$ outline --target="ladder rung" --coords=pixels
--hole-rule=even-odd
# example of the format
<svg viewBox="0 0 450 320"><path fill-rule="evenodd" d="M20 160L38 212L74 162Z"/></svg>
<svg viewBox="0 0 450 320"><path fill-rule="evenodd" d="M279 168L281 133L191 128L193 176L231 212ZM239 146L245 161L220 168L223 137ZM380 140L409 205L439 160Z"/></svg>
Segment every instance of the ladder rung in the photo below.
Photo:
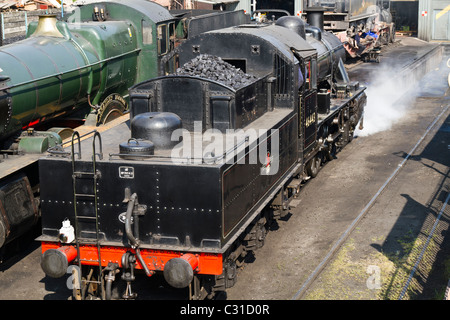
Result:
<svg viewBox="0 0 450 320"><path fill-rule="evenodd" d="M75 194L76 197L86 197L95 198L95 195L91 194Z"/></svg>
<svg viewBox="0 0 450 320"><path fill-rule="evenodd" d="M77 178L79 178L84 175L85 176L92 176L92 178L99 175L97 174L99 173L89 172L75 171L74 173L73 171L73 176Z"/></svg>
<svg viewBox="0 0 450 320"><path fill-rule="evenodd" d="M97 217L93 216L78 216L75 218L90 219L97 219Z"/></svg>
<svg viewBox="0 0 450 320"><path fill-rule="evenodd" d="M96 241L95 239L79 239L78 241L80 245L87 245L98 246L100 245L100 241Z"/></svg>
<svg viewBox="0 0 450 320"><path fill-rule="evenodd" d="M89 171L88 172L82 171L81 171L75 171L74 174L80 174L91 175L95 173Z"/></svg>

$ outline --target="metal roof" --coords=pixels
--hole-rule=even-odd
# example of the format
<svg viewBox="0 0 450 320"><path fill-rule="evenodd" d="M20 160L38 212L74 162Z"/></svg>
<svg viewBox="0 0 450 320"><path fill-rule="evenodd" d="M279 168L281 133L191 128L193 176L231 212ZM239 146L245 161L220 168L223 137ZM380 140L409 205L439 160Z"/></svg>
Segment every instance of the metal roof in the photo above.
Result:
<svg viewBox="0 0 450 320"><path fill-rule="evenodd" d="M175 19L170 13L168 9L152 1L142 0L100 0L94 1L84 0L85 5L90 5L101 4L106 2L106 6L107 4L112 3L129 7L143 14L149 18L156 23L168 20Z"/></svg>
<svg viewBox="0 0 450 320"><path fill-rule="evenodd" d="M296 33L284 27L270 24L271 25L263 24L260 25L256 24L249 24L207 32L210 33L243 33L263 39L270 43L285 55L289 57L293 58L292 48L301 55L307 55L308 56L315 52L315 49L304 39Z"/></svg>

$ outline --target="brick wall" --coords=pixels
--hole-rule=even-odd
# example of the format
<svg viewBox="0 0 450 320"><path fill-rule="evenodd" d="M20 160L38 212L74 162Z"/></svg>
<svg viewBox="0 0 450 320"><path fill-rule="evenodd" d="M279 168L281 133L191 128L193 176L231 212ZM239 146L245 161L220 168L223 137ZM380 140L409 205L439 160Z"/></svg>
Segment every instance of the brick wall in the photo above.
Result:
<svg viewBox="0 0 450 320"><path fill-rule="evenodd" d="M24 11L6 12L2 12L0 16L0 45L5 45L25 38L27 27L28 24L33 21L38 21L38 16L49 13L56 14L60 14L60 9L49 9L47 10Z"/></svg>

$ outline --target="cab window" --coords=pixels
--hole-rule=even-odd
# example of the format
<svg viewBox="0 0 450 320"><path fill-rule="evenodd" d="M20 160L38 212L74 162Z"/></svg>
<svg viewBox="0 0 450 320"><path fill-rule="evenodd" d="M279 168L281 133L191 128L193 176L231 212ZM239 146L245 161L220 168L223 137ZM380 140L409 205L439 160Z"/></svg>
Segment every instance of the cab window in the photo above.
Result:
<svg viewBox="0 0 450 320"><path fill-rule="evenodd" d="M311 59L313 60L307 60L305 63L305 75L306 89L316 89L317 87L317 63L315 59Z"/></svg>
<svg viewBox="0 0 450 320"><path fill-rule="evenodd" d="M168 34L167 25L159 25L157 29L158 37L158 53L161 55L166 54L168 51Z"/></svg>

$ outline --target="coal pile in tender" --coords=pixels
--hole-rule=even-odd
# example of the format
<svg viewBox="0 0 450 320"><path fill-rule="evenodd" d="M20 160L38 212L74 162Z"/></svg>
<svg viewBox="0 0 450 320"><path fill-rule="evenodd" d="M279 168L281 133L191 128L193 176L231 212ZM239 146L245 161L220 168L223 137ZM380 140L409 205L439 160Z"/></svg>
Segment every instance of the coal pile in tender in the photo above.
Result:
<svg viewBox="0 0 450 320"><path fill-rule="evenodd" d="M216 57L211 55L202 54L186 63L182 67L177 69L176 74L179 75L184 75L200 77L219 82L236 90L249 84L257 80L258 78L252 75L244 73L243 71L224 61L220 57Z"/></svg>

